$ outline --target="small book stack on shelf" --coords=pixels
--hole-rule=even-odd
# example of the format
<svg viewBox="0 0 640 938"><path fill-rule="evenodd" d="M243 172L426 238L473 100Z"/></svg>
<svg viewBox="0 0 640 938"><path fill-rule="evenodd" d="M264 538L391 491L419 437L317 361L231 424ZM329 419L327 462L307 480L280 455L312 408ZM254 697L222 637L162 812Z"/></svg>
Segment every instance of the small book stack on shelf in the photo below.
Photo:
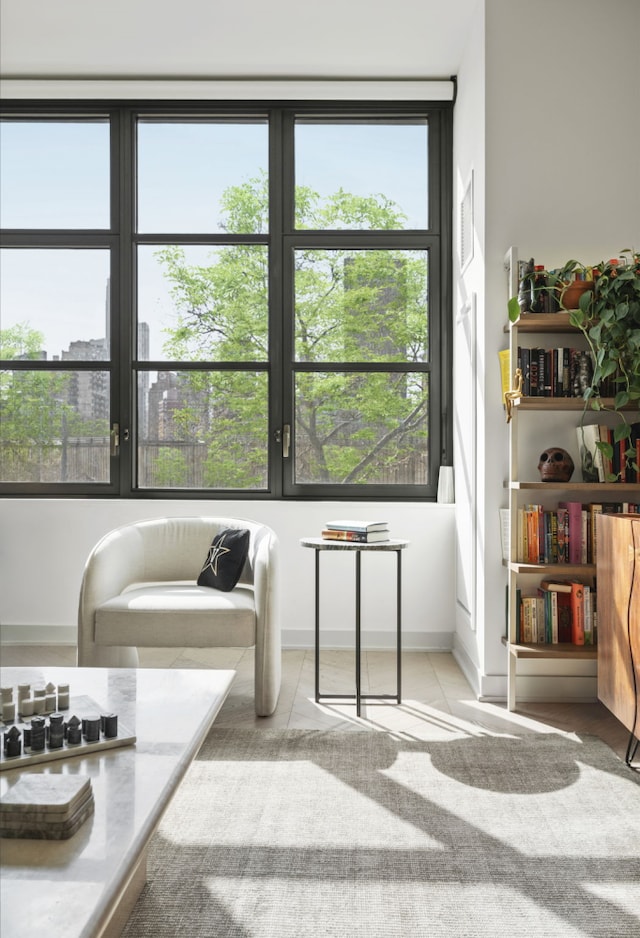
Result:
<svg viewBox="0 0 640 938"><path fill-rule="evenodd" d="M322 538L328 540L335 540L362 543L373 543L389 540L390 535L388 521L380 521L337 520L328 522L322 532Z"/></svg>

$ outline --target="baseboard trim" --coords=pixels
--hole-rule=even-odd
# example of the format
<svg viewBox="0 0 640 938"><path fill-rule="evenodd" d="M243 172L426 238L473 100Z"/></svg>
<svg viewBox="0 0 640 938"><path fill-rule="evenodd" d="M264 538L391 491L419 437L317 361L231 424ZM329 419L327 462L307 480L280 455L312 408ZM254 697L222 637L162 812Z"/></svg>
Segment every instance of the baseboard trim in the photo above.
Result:
<svg viewBox="0 0 640 938"><path fill-rule="evenodd" d="M453 632L427 632L402 630L402 650L407 651L451 652L453 644ZM321 650L354 650L354 631L335 630L322 628L320 638ZM379 650L390 651L396 649L396 633L392 631L372 631L362 630L361 642L363 650ZM296 630L284 629L282 635L283 647L289 649L314 649L314 634L308 630Z"/></svg>
<svg viewBox="0 0 640 938"><path fill-rule="evenodd" d="M0 645L77 645L77 629L71 626L37 625L0 625ZM451 652L453 644L453 633L442 632L402 631L402 646L404 651ZM352 631L323 629L321 633L321 648L327 650L352 650L354 646L354 636ZM394 631L384 632L362 630L362 650L394 650L396 646L396 636ZM281 635L283 649L296 650L314 649L314 633L308 630L285 630Z"/></svg>
<svg viewBox="0 0 640 938"><path fill-rule="evenodd" d="M75 646L77 642L77 630L76 626L56 625L21 625L1 624L0 629L0 645L70 645Z"/></svg>

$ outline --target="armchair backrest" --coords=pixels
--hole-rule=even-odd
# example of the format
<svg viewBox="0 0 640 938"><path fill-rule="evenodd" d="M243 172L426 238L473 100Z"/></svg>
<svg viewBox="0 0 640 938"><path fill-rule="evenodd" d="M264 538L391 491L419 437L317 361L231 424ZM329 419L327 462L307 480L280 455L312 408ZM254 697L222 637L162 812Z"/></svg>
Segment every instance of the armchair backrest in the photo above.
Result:
<svg viewBox="0 0 640 938"><path fill-rule="evenodd" d="M181 517L144 520L125 525L108 534L103 546L111 553L115 550L127 556L132 566L130 582L190 580L196 580L206 559L208 549L214 536L223 529L229 527L250 529L251 537L248 559L240 579L241 583L252 584L255 553L260 537L267 529L257 523L240 519L209 517Z"/></svg>

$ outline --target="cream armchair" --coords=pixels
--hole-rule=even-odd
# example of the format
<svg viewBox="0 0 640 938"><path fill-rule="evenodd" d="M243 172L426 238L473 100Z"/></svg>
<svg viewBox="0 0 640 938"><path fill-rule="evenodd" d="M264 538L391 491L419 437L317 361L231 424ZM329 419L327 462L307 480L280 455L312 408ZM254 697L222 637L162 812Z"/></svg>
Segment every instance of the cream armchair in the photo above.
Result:
<svg viewBox="0 0 640 938"><path fill-rule="evenodd" d="M85 567L80 593L78 627L78 665L93 667L138 667L138 647L255 647L255 710L259 716L270 716L276 708L281 682L281 637L280 632L278 542L273 530L257 522L213 517L181 517L136 522L119 527L105 535L92 550ZM237 586L228 593L196 584L213 537L224 528L247 528L250 532L249 554Z"/></svg>

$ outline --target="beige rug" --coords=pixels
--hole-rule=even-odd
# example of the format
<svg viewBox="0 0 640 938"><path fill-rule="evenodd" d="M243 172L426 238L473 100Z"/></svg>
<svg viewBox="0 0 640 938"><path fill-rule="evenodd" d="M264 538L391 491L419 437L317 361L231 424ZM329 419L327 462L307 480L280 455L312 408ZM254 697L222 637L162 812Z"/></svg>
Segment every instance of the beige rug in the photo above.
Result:
<svg viewBox="0 0 640 938"><path fill-rule="evenodd" d="M588 736L577 742L554 734L513 737L475 736L447 742L412 742L373 732L241 730L213 729L174 799L151 845L147 884L124 931L125 938L231 938L542 938L607 938L640 936L640 777L599 740Z"/></svg>

